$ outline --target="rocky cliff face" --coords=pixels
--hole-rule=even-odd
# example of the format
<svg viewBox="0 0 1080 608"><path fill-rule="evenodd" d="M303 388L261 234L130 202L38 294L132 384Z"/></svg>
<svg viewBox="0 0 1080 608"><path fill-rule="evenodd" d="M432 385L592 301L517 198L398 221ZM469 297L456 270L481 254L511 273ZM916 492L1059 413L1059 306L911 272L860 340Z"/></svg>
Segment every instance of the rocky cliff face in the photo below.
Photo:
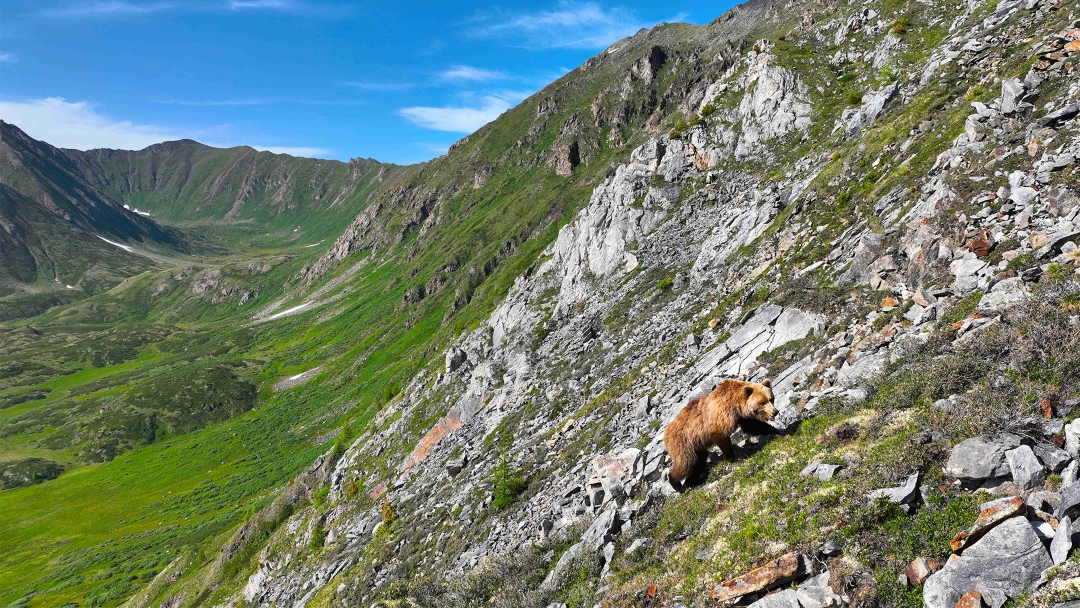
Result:
<svg viewBox="0 0 1080 608"><path fill-rule="evenodd" d="M607 604L698 605L741 597L757 606L909 605L1003 605L1008 599L1048 605L1068 597L1080 573L1070 557L1078 432L1063 424L1079 397L1071 373L1037 352L1074 360L1078 343L1075 297L1080 201L1076 180L1079 26L1073 6L1030 0L1021 3L789 5L758 15L749 40L697 35L698 53L647 50L626 75L625 90L656 77L655 66L676 57L696 76L648 115L607 112L594 102L596 123L637 115L646 139L607 171L582 207L509 291L482 326L462 334L442 357L410 382L336 459L325 501L300 509L274 534L225 601L255 605L473 605ZM662 429L685 403L730 376L758 380L772 377L783 437L738 437L742 459L714 467L706 485L679 497L667 485ZM311 271L315 276L359 249L372 248L371 207ZM999 505L984 505L977 522L973 487L1020 501L1002 517ZM970 524L954 558L935 575L953 534ZM415 188L398 202L411 210L430 208ZM189 598L156 582L150 597ZM965 457L970 435L990 448ZM762 594L807 579L796 591ZM987 458L999 468L969 472ZM551 171L570 173L564 158ZM545 99L536 116L555 108Z"/></svg>

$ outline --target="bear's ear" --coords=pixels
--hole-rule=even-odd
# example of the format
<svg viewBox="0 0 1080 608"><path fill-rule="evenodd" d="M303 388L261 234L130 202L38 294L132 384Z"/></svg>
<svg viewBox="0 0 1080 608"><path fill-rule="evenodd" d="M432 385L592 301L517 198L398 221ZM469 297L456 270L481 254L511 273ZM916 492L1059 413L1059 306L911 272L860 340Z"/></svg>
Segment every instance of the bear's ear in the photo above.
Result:
<svg viewBox="0 0 1080 608"><path fill-rule="evenodd" d="M745 386L744 389L746 398L748 399L753 395L754 391L753 387L749 386Z"/></svg>
<svg viewBox="0 0 1080 608"><path fill-rule="evenodd" d="M772 385L771 379L765 378L767 379L762 380L761 384L766 387L771 387Z"/></svg>

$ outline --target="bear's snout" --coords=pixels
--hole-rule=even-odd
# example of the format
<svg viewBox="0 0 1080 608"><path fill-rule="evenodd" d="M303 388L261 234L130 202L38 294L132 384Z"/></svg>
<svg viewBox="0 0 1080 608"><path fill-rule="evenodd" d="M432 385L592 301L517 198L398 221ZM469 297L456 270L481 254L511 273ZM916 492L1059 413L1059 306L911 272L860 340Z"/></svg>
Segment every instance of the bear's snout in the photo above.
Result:
<svg viewBox="0 0 1080 608"><path fill-rule="evenodd" d="M771 403L767 403L764 409L765 419L764 421L769 421L773 419L778 413L777 408Z"/></svg>

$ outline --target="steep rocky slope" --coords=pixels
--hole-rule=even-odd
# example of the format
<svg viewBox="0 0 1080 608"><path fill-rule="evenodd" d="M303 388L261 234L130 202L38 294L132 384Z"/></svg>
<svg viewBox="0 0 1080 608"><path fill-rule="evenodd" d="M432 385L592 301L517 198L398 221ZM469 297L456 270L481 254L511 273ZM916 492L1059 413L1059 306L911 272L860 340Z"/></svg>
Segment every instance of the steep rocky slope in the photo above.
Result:
<svg viewBox="0 0 1080 608"><path fill-rule="evenodd" d="M804 586L815 597L767 595L759 605L907 604L919 593L896 582L911 558L948 556L950 536L975 520L972 487L1020 497L1021 508L971 529L967 550L927 583L926 606L952 606L966 591L982 590L982 601L998 607L1008 598L1067 598L1076 563L1043 573L1068 555L1077 434L1061 425L1076 401L1073 362L1077 353L1075 257L1078 226L1075 58L1080 37L1071 8L1046 2L1002 3L993 8L974 1L960 7L943 4L772 7L760 14L751 39L712 37L707 26L682 39L697 52L651 47L626 71L626 87L660 58L682 57L664 114L650 114L641 125L650 138L612 166L589 200L519 279L483 325L461 335L442 360L414 378L345 450L329 454L310 474L328 489L284 519L237 585L217 587L219 600L264 605L370 604L373 599L419 604L547 605L550 601L699 605L765 590L812 571L829 573ZM774 379L780 425L793 435L742 440L745 460L715 466L705 487L675 497L665 481L661 427L691 397L732 376ZM185 604L200 584L167 583L197 564L181 558L134 605L152 597ZM758 578L796 558L792 571L733 595L723 581L776 557ZM368 217L360 216L315 271L364 247ZM995 450L983 472L964 435L1007 432L1021 434L974 440ZM595 123L611 116L598 108L621 84L596 97ZM623 41L580 70L621 52ZM541 117L550 103L544 98L528 109ZM581 151L556 158L555 171Z"/></svg>
<svg viewBox="0 0 1080 608"><path fill-rule="evenodd" d="M725 602L769 606L1052 605L1079 597L1080 555L1071 550L1078 495L1080 338L1077 249L1080 227L1077 181L1080 27L1074 5L1031 0L999 3L749 3L705 26L665 25L623 40L423 167L410 168L393 187L378 192L331 247L292 278L294 294L266 308L267 316L296 302L321 323L354 313L330 298L385 272L404 331L432 332L421 356L404 349L418 369L374 402L349 391L386 362L370 342L360 342L318 373L345 421L330 449L290 483L265 496L244 524L171 558L129 605L705 606ZM730 463L712 456L705 483L679 496L667 484L661 430L682 405L726 377L773 378L782 436L739 438L740 456ZM301 376L281 391L311 396Z"/></svg>

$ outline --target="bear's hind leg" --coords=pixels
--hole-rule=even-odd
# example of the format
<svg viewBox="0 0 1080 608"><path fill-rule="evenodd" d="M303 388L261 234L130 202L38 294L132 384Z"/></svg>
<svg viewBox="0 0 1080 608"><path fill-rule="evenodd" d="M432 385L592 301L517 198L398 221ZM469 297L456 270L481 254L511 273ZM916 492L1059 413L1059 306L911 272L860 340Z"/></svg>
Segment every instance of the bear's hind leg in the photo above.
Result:
<svg viewBox="0 0 1080 608"><path fill-rule="evenodd" d="M698 462L698 455L694 447L684 440L672 438L672 440L666 441L668 453L672 460L672 466L668 475L669 482L676 491L682 492L686 489L686 485Z"/></svg>

